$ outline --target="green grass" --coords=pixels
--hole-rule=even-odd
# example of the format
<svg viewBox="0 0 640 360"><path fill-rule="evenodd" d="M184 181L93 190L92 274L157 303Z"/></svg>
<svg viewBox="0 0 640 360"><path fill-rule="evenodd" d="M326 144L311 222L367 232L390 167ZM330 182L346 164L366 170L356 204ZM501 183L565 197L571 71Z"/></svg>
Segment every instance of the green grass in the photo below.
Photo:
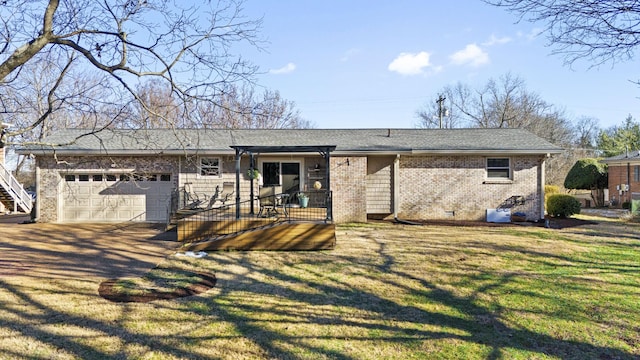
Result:
<svg viewBox="0 0 640 360"><path fill-rule="evenodd" d="M213 252L203 259L171 257L144 278L122 281L123 289L137 292L136 287L153 286L164 288L188 285L192 280L188 269L216 273L216 287L204 294L177 300L137 304L112 304L94 294L100 279L61 280L0 278L0 358L112 358L167 359L189 358L216 359L565 359L629 359L640 358L640 226L631 223L602 221L597 225L559 230L532 227L469 227L374 225L353 224L338 227L337 247L334 251L306 252Z"/></svg>

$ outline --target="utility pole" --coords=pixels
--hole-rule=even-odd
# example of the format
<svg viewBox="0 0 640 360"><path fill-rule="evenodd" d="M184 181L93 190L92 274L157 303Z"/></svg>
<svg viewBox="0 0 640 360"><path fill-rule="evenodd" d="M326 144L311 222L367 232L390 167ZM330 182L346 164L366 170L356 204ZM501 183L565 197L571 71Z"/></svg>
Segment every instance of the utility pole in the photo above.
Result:
<svg viewBox="0 0 640 360"><path fill-rule="evenodd" d="M442 129L442 122L443 116L445 116L446 109L443 107L443 103L446 98L442 95L440 93L438 100L435 101L438 103L439 128Z"/></svg>

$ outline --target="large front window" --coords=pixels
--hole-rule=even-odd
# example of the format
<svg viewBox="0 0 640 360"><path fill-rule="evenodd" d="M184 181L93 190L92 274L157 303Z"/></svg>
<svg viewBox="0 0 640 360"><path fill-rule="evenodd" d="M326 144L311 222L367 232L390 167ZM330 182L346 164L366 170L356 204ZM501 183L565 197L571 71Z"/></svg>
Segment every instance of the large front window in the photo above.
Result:
<svg viewBox="0 0 640 360"><path fill-rule="evenodd" d="M511 174L510 163L510 158L487 158L487 164L486 168L487 172L487 178L492 179L510 179Z"/></svg>

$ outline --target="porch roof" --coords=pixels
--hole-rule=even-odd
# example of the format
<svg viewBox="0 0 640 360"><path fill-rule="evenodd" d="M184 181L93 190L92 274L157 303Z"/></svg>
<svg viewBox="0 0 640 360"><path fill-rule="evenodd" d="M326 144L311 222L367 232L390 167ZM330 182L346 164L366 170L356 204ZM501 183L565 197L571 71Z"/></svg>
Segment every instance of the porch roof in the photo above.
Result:
<svg viewBox="0 0 640 360"><path fill-rule="evenodd" d="M336 149L336 145L310 145L276 146L248 146L234 145L229 147L234 149L251 153L298 153L323 152L331 152Z"/></svg>

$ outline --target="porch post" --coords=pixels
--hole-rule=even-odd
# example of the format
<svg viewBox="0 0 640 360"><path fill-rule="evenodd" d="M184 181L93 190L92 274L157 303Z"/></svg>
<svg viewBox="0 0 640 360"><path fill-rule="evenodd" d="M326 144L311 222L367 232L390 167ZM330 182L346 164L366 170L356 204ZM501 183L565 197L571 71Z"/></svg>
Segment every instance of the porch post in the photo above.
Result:
<svg viewBox="0 0 640 360"><path fill-rule="evenodd" d="M326 221L332 221L332 193L330 179L330 149L326 147L325 151L326 177L327 192L328 190L327 197L327 208Z"/></svg>
<svg viewBox="0 0 640 360"><path fill-rule="evenodd" d="M250 214L254 216L254 179L250 178L250 200L251 198L250 207ZM253 152L250 152L250 168L252 176L254 172L255 164L254 156Z"/></svg>
<svg viewBox="0 0 640 360"><path fill-rule="evenodd" d="M236 195L236 219L240 219L240 175L241 153L239 148L235 148L236 152L235 158L236 164L235 163L236 181L236 191L235 189Z"/></svg>

